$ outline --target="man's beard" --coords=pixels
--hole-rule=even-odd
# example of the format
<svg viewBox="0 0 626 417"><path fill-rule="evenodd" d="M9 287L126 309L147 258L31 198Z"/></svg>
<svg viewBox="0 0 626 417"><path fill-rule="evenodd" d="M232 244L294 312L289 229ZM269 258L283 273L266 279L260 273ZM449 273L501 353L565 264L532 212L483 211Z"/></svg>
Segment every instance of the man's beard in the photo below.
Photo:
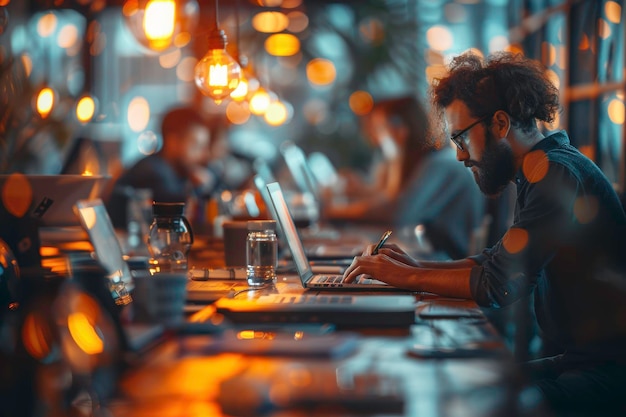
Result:
<svg viewBox="0 0 626 417"><path fill-rule="evenodd" d="M481 191L488 196L496 196L500 194L514 177L515 171L514 157L512 151L508 145L502 141L497 141L491 132L486 128L486 145L480 162L473 163L478 169L475 175L475 179Z"/></svg>

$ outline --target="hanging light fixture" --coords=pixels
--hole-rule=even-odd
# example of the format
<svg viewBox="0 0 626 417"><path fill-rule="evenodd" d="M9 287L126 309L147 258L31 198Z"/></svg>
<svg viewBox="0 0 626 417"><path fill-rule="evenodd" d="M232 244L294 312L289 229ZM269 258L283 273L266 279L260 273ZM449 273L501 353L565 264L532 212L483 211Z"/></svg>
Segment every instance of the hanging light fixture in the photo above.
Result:
<svg viewBox="0 0 626 417"><path fill-rule="evenodd" d="M198 21L199 11L199 6L196 0L125 0L122 12L133 35L142 45L152 51L163 52L175 46L182 47L180 39L188 40Z"/></svg>
<svg viewBox="0 0 626 417"><path fill-rule="evenodd" d="M215 0L215 5L214 24L208 39L208 53L195 65L195 81L196 85L203 94L210 97L218 104L232 92L236 89L239 84L241 69L240 65L226 51L227 38L224 31L218 28L218 0Z"/></svg>

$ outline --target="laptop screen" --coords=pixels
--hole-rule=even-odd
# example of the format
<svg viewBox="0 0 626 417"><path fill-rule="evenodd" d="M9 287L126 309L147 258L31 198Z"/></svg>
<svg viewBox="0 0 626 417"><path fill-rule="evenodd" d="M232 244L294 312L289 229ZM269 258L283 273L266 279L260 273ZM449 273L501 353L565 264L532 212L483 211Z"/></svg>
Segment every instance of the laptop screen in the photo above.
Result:
<svg viewBox="0 0 626 417"><path fill-rule="evenodd" d="M277 218L277 214L267 188L267 182L259 175L254 175L254 183L261 196L266 207L272 219L277 221L277 234L280 239L284 239L284 236L281 225Z"/></svg>
<svg viewBox="0 0 626 417"><path fill-rule="evenodd" d="M279 183L275 182L267 185L271 201L275 211L276 216L276 220L282 229L282 231L301 279L307 278L312 275L312 271L299 236L294 222L292 218L280 187Z"/></svg>
<svg viewBox="0 0 626 417"><path fill-rule="evenodd" d="M88 234L96 256L98 260L108 273L108 278L114 283L123 282L128 290L132 289L132 279L128 265L124 259L122 249L116 235L112 224L105 207L101 199L95 199L91 200L80 200L75 204L75 209L82 225Z"/></svg>

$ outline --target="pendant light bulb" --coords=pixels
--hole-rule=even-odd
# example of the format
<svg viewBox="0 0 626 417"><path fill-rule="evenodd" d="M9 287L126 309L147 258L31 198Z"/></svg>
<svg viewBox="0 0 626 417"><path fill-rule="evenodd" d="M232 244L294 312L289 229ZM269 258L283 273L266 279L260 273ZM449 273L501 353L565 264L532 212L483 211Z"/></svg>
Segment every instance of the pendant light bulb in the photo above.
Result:
<svg viewBox="0 0 626 417"><path fill-rule="evenodd" d="M122 12L125 17L128 28L137 41L149 52L164 53L185 45L185 40L190 38L198 23L199 5L196 0L125 0L123 5Z"/></svg>
<svg viewBox="0 0 626 417"><path fill-rule="evenodd" d="M241 67L226 51L226 37L223 30L215 30L209 38L209 49L205 56L196 64L194 77L196 85L203 94L210 97L218 104L238 87L240 81Z"/></svg>

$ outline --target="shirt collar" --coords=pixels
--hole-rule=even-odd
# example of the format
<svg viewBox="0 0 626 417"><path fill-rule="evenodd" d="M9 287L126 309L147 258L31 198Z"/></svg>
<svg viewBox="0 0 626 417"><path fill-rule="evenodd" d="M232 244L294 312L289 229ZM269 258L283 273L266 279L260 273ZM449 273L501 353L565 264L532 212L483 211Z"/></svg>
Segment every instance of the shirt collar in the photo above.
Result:
<svg viewBox="0 0 626 417"><path fill-rule="evenodd" d="M528 153L539 150L545 152L546 154L550 151L558 148L570 145L570 141L568 136L566 132L562 130L562 131L555 132L546 137L533 146ZM514 180L517 185L518 185L525 180L522 167L517 171Z"/></svg>

